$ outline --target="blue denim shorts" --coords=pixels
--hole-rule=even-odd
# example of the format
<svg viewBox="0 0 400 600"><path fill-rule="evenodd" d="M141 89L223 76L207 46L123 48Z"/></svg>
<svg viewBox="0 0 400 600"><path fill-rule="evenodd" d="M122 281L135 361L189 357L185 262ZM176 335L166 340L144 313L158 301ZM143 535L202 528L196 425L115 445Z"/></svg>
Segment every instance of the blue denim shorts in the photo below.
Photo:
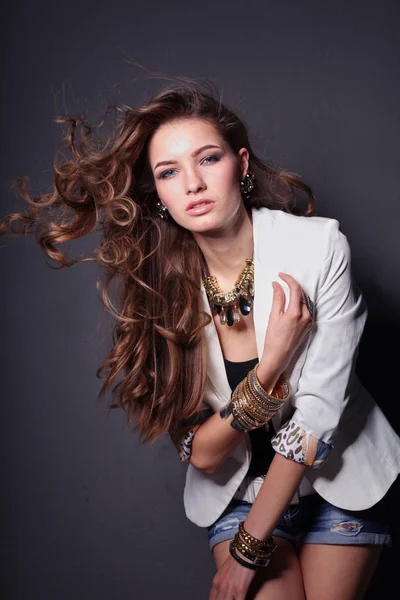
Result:
<svg viewBox="0 0 400 600"><path fill-rule="evenodd" d="M348 511L335 507L320 497L316 492L306 496L300 496L300 503L289 505L273 532L274 536L280 537L288 540L294 544L310 543L319 544L374 545L391 546L391 537L388 531L388 526L382 522L373 520L377 513L370 509L362 511ZM208 529L208 535L211 551L216 544L233 538L238 529L239 522L245 520L251 508L252 504L242 500L233 499L222 514Z"/></svg>

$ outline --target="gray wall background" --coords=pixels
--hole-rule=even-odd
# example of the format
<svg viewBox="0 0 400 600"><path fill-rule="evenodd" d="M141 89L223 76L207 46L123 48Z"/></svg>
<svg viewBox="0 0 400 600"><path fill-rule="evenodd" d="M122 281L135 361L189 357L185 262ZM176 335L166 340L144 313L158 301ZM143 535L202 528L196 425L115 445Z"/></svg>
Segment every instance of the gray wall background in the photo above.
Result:
<svg viewBox="0 0 400 600"><path fill-rule="evenodd" d="M300 175L316 191L318 214L337 218L352 247L354 272L370 310L359 359L359 373L398 432L397 395L393 374L398 371L398 351L400 282L399 273L399 144L399 4L394 0L323 3L315 1L177 2L136 3L119 0L109 3L71 0L67 3L15 1L1 8L2 86L0 120L1 142L1 216L22 206L9 189L12 178L28 174L35 191L48 189L52 181L52 160L62 132L51 122L65 104L73 114L88 112L91 121L98 122L107 101L138 105L163 82L143 79L143 71L128 64L130 58L158 72L211 78L223 91L225 101L247 121L256 151ZM106 359L110 346L111 321L103 312L95 286L97 271L93 265L84 264L60 271L51 270L33 239L20 239L0 249L2 417L0 421L2 501L2 597L11 600L159 599L164 598L206 600L215 570L205 531L185 519L182 497L185 472L168 438L153 445L140 445L136 435L127 428L123 412L108 411L106 402L96 402L99 384L94 371ZM399 553L396 547L384 555L368 597L376 598L381 586L393 584ZM71 247L76 255L91 249L95 239ZM398 524L393 516L393 537L399 542Z"/></svg>

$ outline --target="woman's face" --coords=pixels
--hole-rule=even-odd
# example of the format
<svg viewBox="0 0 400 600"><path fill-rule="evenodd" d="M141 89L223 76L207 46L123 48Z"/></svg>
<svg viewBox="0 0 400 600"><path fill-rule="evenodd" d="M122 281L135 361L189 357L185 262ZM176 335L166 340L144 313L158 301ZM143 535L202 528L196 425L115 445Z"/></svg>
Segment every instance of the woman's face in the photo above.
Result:
<svg viewBox="0 0 400 600"><path fill-rule="evenodd" d="M158 196L165 205L173 218L178 224L194 233L202 233L222 231L243 216L244 207L240 191L240 180L247 174L249 154L247 148L241 148L236 156L213 125L205 120L196 118L174 120L158 127L149 144L148 157Z"/></svg>

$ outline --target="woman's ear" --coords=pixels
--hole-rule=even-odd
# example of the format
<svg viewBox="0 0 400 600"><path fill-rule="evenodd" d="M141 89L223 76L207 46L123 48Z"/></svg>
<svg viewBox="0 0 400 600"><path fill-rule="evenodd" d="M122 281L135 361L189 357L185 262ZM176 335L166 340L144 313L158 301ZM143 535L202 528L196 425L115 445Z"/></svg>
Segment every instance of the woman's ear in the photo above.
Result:
<svg viewBox="0 0 400 600"><path fill-rule="evenodd" d="M248 171L249 165L249 154L248 149L244 147L240 149L238 153L239 157L239 161L241 178L243 180L246 175Z"/></svg>

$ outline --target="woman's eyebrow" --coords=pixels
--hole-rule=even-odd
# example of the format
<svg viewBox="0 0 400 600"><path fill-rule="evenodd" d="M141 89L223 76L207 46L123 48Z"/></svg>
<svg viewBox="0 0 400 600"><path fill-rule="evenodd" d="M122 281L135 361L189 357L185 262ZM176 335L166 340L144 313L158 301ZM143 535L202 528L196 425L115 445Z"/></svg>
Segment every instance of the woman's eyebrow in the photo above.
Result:
<svg viewBox="0 0 400 600"><path fill-rule="evenodd" d="M203 150L211 148L220 148L219 146L211 144L208 144L201 147L194 151L191 155L191 157L195 157L203 151ZM167 160L165 161L161 161L156 164L154 168L154 171L157 167L167 165L174 164L178 161L171 160Z"/></svg>

